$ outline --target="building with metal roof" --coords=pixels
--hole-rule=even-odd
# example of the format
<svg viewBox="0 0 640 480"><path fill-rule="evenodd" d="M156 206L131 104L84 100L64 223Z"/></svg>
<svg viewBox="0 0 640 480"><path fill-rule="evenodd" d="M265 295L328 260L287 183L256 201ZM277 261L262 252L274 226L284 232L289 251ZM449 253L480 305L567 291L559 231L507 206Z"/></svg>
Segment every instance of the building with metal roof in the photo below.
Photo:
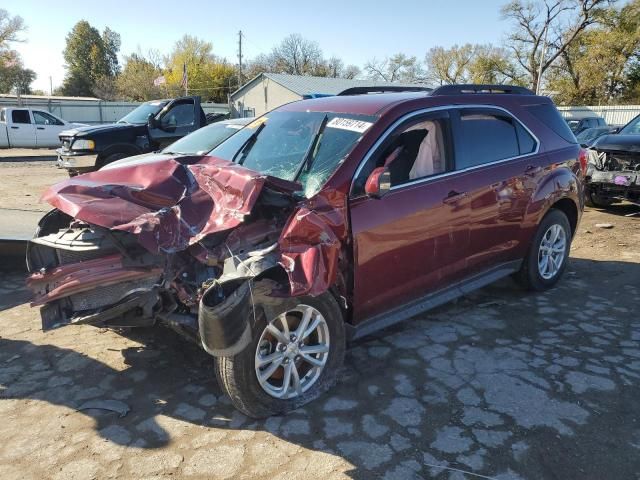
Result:
<svg viewBox="0 0 640 480"><path fill-rule="evenodd" d="M284 104L308 98L336 95L344 90L355 87L374 86L410 86L407 84L338 78L306 76L274 73L261 73L244 84L230 95L231 104L236 116L259 116Z"/></svg>

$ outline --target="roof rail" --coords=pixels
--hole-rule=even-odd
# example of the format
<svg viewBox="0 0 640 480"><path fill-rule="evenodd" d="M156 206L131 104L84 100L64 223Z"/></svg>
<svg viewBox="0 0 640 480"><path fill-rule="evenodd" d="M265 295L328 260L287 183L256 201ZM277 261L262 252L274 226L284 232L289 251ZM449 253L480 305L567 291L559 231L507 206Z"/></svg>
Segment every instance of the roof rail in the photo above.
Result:
<svg viewBox="0 0 640 480"><path fill-rule="evenodd" d="M413 86L408 86L393 85L389 86L367 86L351 87L344 90L337 94L338 96L359 95L373 93L398 92L423 92L427 93L432 91L432 88L417 85Z"/></svg>
<svg viewBox="0 0 640 480"><path fill-rule="evenodd" d="M527 88L519 86L492 84L457 84L455 85L447 85L441 86L432 91L431 95L434 96L454 95L465 94L505 94L528 95L535 95L534 92Z"/></svg>

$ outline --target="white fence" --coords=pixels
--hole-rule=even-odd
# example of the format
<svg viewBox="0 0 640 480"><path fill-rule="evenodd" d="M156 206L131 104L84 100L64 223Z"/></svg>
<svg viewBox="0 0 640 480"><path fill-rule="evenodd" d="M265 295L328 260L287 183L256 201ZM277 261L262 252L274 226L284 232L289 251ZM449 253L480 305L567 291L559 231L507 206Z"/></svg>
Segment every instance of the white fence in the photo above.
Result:
<svg viewBox="0 0 640 480"><path fill-rule="evenodd" d="M21 106L39 108L50 112L68 121L90 124L110 123L115 122L140 105L140 102L112 102L90 99L54 98L29 96L21 98ZM218 113L227 114L229 110L228 104L202 103L202 107L205 113ZM15 97L0 97L0 107L17 106Z"/></svg>
<svg viewBox="0 0 640 480"><path fill-rule="evenodd" d="M640 114L640 105L623 105L619 106L583 106L577 107L573 106L563 107L557 107L564 118L581 118L587 116L598 116L604 118L608 125L623 125L627 123L636 116Z"/></svg>

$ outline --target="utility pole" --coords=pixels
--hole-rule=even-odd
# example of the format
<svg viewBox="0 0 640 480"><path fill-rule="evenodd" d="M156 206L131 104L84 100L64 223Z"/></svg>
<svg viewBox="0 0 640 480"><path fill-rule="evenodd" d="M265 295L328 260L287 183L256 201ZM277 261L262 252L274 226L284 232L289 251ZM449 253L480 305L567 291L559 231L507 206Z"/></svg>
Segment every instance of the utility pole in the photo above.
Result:
<svg viewBox="0 0 640 480"><path fill-rule="evenodd" d="M243 35L241 29L238 33L238 38L239 36L238 42L239 46L238 53L238 64L239 68L238 77L238 88L241 86L243 81L242 76L243 76L242 69L242 37Z"/></svg>
<svg viewBox="0 0 640 480"><path fill-rule="evenodd" d="M547 35L549 22L545 27L540 61L536 89L535 94L540 96L541 87L542 83L543 65L546 55L547 39Z"/></svg>
<svg viewBox="0 0 640 480"><path fill-rule="evenodd" d="M52 96L52 76L49 76L50 84L50 96Z"/></svg>

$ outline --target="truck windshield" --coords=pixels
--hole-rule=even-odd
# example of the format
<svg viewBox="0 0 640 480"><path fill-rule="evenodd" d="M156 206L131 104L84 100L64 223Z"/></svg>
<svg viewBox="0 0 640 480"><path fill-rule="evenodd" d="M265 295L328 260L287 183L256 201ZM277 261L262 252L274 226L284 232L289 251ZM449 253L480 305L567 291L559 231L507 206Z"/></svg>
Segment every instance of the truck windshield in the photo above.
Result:
<svg viewBox="0 0 640 480"><path fill-rule="evenodd" d="M273 111L259 118L211 151L210 155L237 162L250 169L276 177L288 180L298 180L302 185L302 193L308 198L316 194L377 118L373 116L355 115L327 112L307 112Z"/></svg>
<svg viewBox="0 0 640 480"><path fill-rule="evenodd" d="M205 154L228 138L236 133L244 126L239 124L216 123L197 130L171 144L162 151L164 153L187 154Z"/></svg>
<svg viewBox="0 0 640 480"><path fill-rule="evenodd" d="M622 128L619 133L622 134L640 134L640 115L639 115Z"/></svg>
<svg viewBox="0 0 640 480"><path fill-rule="evenodd" d="M164 101L154 101L142 104L122 118L116 123L139 124L146 124L148 120L148 116L151 114L155 115L168 103Z"/></svg>

